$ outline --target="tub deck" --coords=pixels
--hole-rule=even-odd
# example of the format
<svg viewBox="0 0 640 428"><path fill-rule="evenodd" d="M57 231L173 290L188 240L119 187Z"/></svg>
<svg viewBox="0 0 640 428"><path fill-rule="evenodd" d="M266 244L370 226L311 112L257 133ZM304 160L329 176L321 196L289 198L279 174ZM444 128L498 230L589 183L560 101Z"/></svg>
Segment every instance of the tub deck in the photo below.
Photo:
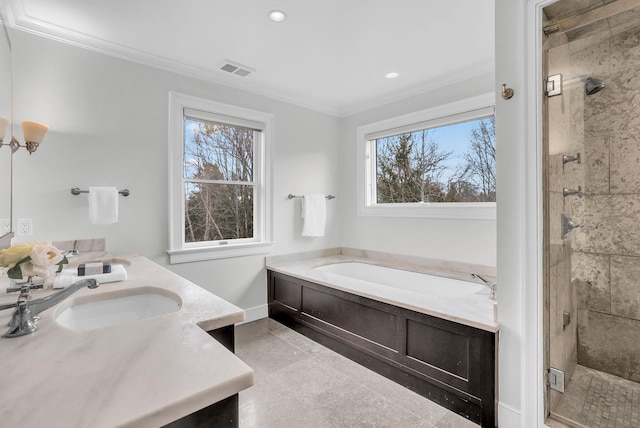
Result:
<svg viewBox="0 0 640 428"><path fill-rule="evenodd" d="M332 264L349 262L364 263L434 275L438 275L467 281L470 275L462 273L430 266L407 265L402 263L385 261L359 256L339 254L321 257L305 258L293 261L277 262L267 262L267 269L276 272L336 289L393 305L421 313L427 314L491 332L499 331L499 325L495 318L493 305L489 298L490 292L488 287L475 294L453 299L433 298L428 295L386 286L368 281L351 278L318 269L316 267Z"/></svg>

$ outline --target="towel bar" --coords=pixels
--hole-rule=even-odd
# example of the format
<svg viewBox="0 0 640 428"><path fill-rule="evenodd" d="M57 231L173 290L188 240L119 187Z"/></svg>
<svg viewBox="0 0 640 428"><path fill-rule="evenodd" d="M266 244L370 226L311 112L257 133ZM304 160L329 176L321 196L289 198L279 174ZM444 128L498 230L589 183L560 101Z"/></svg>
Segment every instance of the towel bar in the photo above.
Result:
<svg viewBox="0 0 640 428"><path fill-rule="evenodd" d="M303 196L296 195L290 194L288 195L288 199L299 198L303 198ZM336 198L335 197L335 196L329 194L324 197L329 200Z"/></svg>
<svg viewBox="0 0 640 428"><path fill-rule="evenodd" d="M80 188L74 187L76 188L71 188L71 194L76 195L78 195L82 193L89 193L89 190L81 190ZM120 190L117 192L121 194L124 196L128 196L130 195L130 191L127 189L122 189L124 190Z"/></svg>

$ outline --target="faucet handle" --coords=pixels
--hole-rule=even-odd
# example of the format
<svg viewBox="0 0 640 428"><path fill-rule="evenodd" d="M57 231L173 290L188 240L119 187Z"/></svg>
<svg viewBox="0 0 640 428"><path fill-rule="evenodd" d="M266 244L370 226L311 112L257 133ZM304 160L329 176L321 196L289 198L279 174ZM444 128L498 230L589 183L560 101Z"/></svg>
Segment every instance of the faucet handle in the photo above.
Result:
<svg viewBox="0 0 640 428"><path fill-rule="evenodd" d="M482 276L478 274L472 273L471 276L475 279L479 280L486 286L490 289L490 294L489 299L495 304L497 304L496 292L497 290L497 282L493 281L491 281Z"/></svg>
<svg viewBox="0 0 640 428"><path fill-rule="evenodd" d="M23 283L20 287L9 287L6 289L6 293L20 292L23 294L29 293L27 292L34 289L43 289L44 285L45 284L40 284L36 285L27 283Z"/></svg>

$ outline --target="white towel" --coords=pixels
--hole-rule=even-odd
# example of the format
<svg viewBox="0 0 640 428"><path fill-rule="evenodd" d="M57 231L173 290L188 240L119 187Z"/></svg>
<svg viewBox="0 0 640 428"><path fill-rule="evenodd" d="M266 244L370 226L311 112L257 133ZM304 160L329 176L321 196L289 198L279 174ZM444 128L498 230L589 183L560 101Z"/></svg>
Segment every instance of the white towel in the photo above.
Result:
<svg viewBox="0 0 640 428"><path fill-rule="evenodd" d="M123 281L127 279L127 273L125 267L122 265L111 265L111 273L93 275L77 276L77 268L67 268L56 274L53 285L53 289L66 288L72 284L80 280L94 278L100 284L112 282Z"/></svg>
<svg viewBox="0 0 640 428"><path fill-rule="evenodd" d="M89 187L89 195L88 199L89 203L89 215L91 223L96 224L104 225L116 223L118 220L118 190L114 187Z"/></svg>
<svg viewBox="0 0 640 428"><path fill-rule="evenodd" d="M324 236L326 215L326 197L322 194L313 194L311 195L304 195L303 200L302 212L303 224L302 236L319 237Z"/></svg>

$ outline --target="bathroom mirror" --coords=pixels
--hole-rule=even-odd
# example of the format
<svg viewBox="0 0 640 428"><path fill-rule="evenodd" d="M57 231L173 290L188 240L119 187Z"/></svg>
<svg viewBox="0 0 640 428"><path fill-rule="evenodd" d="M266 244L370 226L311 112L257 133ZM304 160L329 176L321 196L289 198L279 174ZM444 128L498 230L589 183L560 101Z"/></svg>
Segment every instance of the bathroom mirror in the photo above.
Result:
<svg viewBox="0 0 640 428"><path fill-rule="evenodd" d="M11 120L12 81L11 74L12 71L10 41L5 26L4 14L0 13L0 54L0 117ZM2 238L6 233L5 225L11 216L12 198L12 154L9 146L0 146L0 248L2 248ZM11 136L11 124L4 135L4 143L9 143Z"/></svg>

